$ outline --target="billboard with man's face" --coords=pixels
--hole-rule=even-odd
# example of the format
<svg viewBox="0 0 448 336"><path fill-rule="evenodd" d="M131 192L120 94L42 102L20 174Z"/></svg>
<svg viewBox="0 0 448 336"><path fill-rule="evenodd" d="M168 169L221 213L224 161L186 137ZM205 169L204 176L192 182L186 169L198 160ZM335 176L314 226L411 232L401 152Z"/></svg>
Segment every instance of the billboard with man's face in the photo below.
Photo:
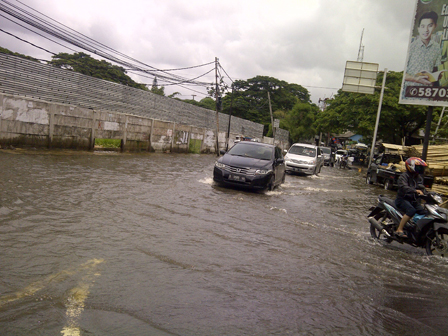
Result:
<svg viewBox="0 0 448 336"><path fill-rule="evenodd" d="M403 104L410 104L434 106L448 106L448 0L417 0L415 8L410 40L403 78L399 102Z"/></svg>

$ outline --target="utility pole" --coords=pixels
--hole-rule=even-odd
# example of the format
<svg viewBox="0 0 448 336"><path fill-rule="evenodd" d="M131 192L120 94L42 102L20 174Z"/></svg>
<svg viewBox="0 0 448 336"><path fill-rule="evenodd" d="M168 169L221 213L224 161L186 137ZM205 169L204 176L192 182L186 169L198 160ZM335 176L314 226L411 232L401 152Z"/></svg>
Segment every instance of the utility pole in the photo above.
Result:
<svg viewBox="0 0 448 336"><path fill-rule="evenodd" d="M228 129L226 143L226 151L227 151L229 146L230 130L231 126L232 110L233 106L234 90L234 85L232 82L232 91L231 100L229 116Z"/></svg>
<svg viewBox="0 0 448 336"><path fill-rule="evenodd" d="M192 93L193 100L195 100L195 96L197 95L193 94Z"/></svg>
<svg viewBox="0 0 448 336"><path fill-rule="evenodd" d="M271 121L272 129L273 133L274 145L275 143L275 130L273 117L271 103L269 90L268 92L268 96L269 106Z"/></svg>
<svg viewBox="0 0 448 336"><path fill-rule="evenodd" d="M216 113L216 151L218 157L219 155L219 112L218 99L219 95L218 78L218 59L219 58L215 57L215 82L216 80L215 87L215 93Z"/></svg>

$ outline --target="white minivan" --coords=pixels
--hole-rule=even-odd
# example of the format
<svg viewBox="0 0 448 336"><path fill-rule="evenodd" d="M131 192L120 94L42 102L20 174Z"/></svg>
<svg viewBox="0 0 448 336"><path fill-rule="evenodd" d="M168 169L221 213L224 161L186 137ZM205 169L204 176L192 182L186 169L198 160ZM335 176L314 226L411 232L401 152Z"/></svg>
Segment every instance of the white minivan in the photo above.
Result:
<svg viewBox="0 0 448 336"><path fill-rule="evenodd" d="M311 144L295 143L290 147L285 156L285 166L286 172L296 172L300 173L313 174L317 175L321 170L321 169L324 164L324 158L321 151L320 147Z"/></svg>

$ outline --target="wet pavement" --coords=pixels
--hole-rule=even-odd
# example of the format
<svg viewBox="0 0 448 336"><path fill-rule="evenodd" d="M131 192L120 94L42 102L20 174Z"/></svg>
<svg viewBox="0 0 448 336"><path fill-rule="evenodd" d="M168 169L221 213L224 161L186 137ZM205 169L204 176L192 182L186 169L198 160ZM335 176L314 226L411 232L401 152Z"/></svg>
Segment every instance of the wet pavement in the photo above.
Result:
<svg viewBox="0 0 448 336"><path fill-rule="evenodd" d="M395 194L380 187L367 185L362 171L324 167L319 176L287 175L285 184L272 192L258 193L219 187L212 182L214 155L145 154L27 151L0 151L0 335L448 335L448 260L426 256L423 250L401 245L383 246L370 239L367 214L379 194Z"/></svg>

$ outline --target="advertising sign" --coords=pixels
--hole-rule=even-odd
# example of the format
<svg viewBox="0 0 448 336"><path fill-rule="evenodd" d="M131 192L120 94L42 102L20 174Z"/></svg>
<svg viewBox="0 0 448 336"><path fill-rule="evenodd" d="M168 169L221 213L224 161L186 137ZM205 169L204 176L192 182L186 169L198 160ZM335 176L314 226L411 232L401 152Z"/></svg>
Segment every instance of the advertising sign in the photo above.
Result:
<svg viewBox="0 0 448 336"><path fill-rule="evenodd" d="M406 62L404 72L399 102L402 104L408 104L434 106L448 106L448 0L417 0L414 13Z"/></svg>

